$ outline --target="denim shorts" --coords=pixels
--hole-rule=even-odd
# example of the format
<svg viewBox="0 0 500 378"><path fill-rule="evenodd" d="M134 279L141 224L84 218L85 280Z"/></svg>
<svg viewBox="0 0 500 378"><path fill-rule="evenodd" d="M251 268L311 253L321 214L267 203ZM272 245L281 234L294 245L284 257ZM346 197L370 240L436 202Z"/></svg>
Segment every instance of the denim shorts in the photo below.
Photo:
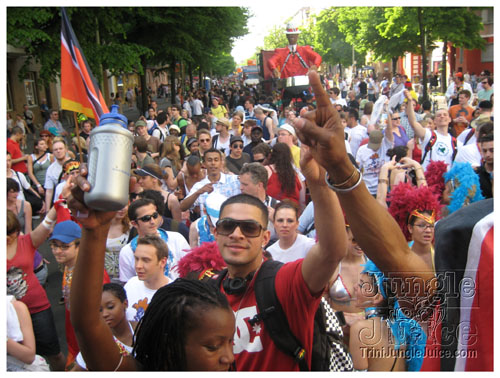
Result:
<svg viewBox="0 0 500 378"><path fill-rule="evenodd" d="M36 345L36 353L43 356L51 356L59 354L61 350L59 343L53 315L51 308L47 309L31 315Z"/></svg>

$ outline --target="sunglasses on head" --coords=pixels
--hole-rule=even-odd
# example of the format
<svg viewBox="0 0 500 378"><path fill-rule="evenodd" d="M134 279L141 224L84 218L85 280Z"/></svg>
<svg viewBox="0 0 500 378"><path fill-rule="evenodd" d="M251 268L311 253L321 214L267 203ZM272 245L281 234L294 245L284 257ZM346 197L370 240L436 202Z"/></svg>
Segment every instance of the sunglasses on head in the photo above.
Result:
<svg viewBox="0 0 500 378"><path fill-rule="evenodd" d="M250 238L257 237L260 235L263 229L262 225L256 221L252 220L237 220L230 218L225 218L217 221L216 226L217 233L221 235L228 236L232 234L238 226L243 235Z"/></svg>
<svg viewBox="0 0 500 378"><path fill-rule="evenodd" d="M159 213L158 212L154 212L154 213L150 215L146 215L136 219L136 221L149 222L153 217L153 219L157 219L159 215Z"/></svg>

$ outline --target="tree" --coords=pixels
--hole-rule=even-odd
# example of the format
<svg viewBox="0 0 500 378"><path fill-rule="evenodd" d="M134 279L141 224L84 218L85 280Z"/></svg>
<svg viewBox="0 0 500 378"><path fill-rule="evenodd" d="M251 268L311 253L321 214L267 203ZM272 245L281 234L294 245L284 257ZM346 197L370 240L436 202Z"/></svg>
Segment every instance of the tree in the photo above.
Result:
<svg viewBox="0 0 500 378"><path fill-rule="evenodd" d="M338 22L338 13L334 7L322 11L317 17L316 30L316 38L315 47L317 51L322 57L324 62L334 65L338 64L346 66L353 64L353 47L350 43L346 42L346 37L344 33L340 32ZM356 52L355 53L355 61L364 61L366 55Z"/></svg>

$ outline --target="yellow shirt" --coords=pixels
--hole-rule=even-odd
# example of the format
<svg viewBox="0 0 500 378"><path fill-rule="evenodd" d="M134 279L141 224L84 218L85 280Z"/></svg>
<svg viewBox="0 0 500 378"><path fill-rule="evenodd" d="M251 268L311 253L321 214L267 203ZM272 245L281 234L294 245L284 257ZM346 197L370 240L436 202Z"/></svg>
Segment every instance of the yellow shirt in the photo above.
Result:
<svg viewBox="0 0 500 378"><path fill-rule="evenodd" d="M294 145L291 147L291 151L294 165L298 168L300 169L300 147Z"/></svg>

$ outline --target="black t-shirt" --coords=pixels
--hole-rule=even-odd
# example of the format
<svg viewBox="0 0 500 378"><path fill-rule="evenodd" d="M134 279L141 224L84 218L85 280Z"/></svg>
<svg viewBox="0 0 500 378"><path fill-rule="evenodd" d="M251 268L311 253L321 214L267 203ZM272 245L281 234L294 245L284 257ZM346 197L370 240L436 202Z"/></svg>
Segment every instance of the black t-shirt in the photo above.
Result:
<svg viewBox="0 0 500 378"><path fill-rule="evenodd" d="M226 163L226 168L231 172L237 175L238 175L241 170L241 169L245 163L250 163L252 159L251 158L249 154L245 152L244 151L240 159L235 159L230 156L225 157Z"/></svg>
<svg viewBox="0 0 500 378"><path fill-rule="evenodd" d="M367 83L365 81L361 81L359 84L360 95L361 94L367 94Z"/></svg>

